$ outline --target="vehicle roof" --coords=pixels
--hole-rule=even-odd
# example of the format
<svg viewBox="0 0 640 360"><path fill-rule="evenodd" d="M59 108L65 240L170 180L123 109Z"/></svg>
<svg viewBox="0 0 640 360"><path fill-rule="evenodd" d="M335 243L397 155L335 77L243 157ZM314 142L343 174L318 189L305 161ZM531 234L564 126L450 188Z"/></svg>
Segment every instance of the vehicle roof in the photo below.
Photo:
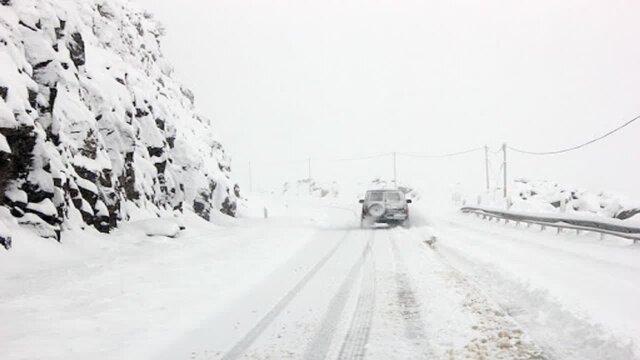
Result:
<svg viewBox="0 0 640 360"><path fill-rule="evenodd" d="M375 190L367 190L367 193L378 192L391 192L402 193L402 191L395 189L379 189Z"/></svg>

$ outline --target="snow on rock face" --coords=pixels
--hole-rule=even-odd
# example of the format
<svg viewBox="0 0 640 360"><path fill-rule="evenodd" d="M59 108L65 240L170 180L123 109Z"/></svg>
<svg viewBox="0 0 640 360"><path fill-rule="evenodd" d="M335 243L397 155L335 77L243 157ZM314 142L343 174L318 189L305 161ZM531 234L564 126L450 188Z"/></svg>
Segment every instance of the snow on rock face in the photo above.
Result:
<svg viewBox="0 0 640 360"><path fill-rule="evenodd" d="M148 15L123 0L21 0L0 2L0 204L10 210L13 217L19 218L30 213L27 223L38 222L37 218L57 231L84 223L106 233L129 217L124 202L130 202L154 215L164 212L192 208L207 220L215 210L234 217L239 189L231 180L229 160L215 134L211 122L195 111L193 94L172 79L172 69L162 55L159 39L165 30Z"/></svg>
<svg viewBox="0 0 640 360"><path fill-rule="evenodd" d="M12 243L12 239L10 235L8 230L13 226L17 226L8 209L0 207L0 225L2 225L0 228L0 246L7 250L11 249Z"/></svg>

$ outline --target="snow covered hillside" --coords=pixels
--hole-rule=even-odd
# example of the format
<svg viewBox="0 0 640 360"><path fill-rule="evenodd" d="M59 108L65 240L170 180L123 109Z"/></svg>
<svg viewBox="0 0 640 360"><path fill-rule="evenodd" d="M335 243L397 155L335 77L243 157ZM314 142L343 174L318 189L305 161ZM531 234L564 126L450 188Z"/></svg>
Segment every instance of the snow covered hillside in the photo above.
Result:
<svg viewBox="0 0 640 360"><path fill-rule="evenodd" d="M122 0L1 0L0 5L0 223L0 237L7 237L7 229L19 224L33 229L41 236L59 238L61 230L89 225L107 233L139 210L150 216L191 208L206 220L217 211L234 216L240 188L231 180L229 161L210 121L196 111L193 92L180 86L172 77L172 68L163 56L159 43L165 29L147 13Z"/></svg>

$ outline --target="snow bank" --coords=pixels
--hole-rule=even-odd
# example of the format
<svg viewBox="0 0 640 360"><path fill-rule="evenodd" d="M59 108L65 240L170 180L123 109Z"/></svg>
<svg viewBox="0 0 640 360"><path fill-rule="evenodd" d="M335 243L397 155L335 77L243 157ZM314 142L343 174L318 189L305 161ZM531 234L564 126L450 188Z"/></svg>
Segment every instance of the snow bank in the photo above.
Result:
<svg viewBox="0 0 640 360"><path fill-rule="evenodd" d="M515 212L532 215L539 214L569 215L573 218L589 219L603 221L610 219L619 224L637 224L637 216L640 212L640 202L633 202L619 195L603 191L596 192L558 184L549 181L518 179L511 184L507 200L503 198L501 193L485 193L473 198L467 199L466 204L471 205L480 205L498 210L508 209Z"/></svg>
<svg viewBox="0 0 640 360"><path fill-rule="evenodd" d="M49 226L56 232L90 225L105 233L133 216L129 203L142 210L147 218L190 208L207 220L219 213L235 216L239 189L231 177L230 161L218 139L211 122L200 114L194 106L194 95L172 79L172 68L162 55L160 40L164 30L150 15L124 0L22 0L0 1L0 205L12 211L0 214L20 219L31 213L36 219L18 222L41 227Z"/></svg>
<svg viewBox="0 0 640 360"><path fill-rule="evenodd" d="M158 218L154 219L150 219L133 222L124 225L123 230L132 232L139 231L143 232L147 236L163 236L173 238L178 236L178 235L184 227L175 219L169 218Z"/></svg>
<svg viewBox="0 0 640 360"><path fill-rule="evenodd" d="M37 237L25 229L17 228L15 245L10 252L0 251L0 314L3 324L0 328L0 356L3 360L20 359L159 359L158 353L215 313L223 311L227 305L246 297L247 292L288 261L299 258L300 251L317 233L313 230L286 226L276 227L263 222L243 224L232 231L206 221L187 211L184 216L186 228L178 239L145 236L135 224L123 223L108 236L90 228L85 231L71 230L64 233L62 245ZM307 262L318 253L308 252ZM244 220L227 217L235 222Z"/></svg>

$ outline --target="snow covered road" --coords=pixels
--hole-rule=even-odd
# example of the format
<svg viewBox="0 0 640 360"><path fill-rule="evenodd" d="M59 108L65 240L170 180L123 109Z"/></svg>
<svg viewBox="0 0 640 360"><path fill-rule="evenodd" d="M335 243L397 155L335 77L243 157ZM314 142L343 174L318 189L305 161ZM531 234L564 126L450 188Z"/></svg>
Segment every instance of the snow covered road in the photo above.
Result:
<svg viewBox="0 0 640 360"><path fill-rule="evenodd" d="M319 230L313 240L286 264L241 298L205 321L203 326L188 334L168 351L162 351L162 358L227 359L390 359L467 358L536 359L545 357L516 324L495 304L489 300L409 229L352 230Z"/></svg>
<svg viewBox="0 0 640 360"><path fill-rule="evenodd" d="M640 248L629 240L609 237L602 242L597 234L583 234L567 233L558 235L551 231L541 233L539 228L490 223L471 216L460 215L447 217L438 223L441 238L437 252L482 288L485 293L500 304L550 356L560 359L633 359L638 357L640 338L640 313L638 306L640 299Z"/></svg>
<svg viewBox="0 0 640 360"><path fill-rule="evenodd" d="M213 226L194 218L187 218L187 231L177 238L149 238L136 233L133 226L107 238L68 238L63 247L34 240L33 248L17 245L10 257L4 254L0 266L0 358L8 359L498 359L637 359L640 330L636 305L640 299L638 247L612 239L601 241L591 236L559 235L487 222L457 214L446 214L428 219L440 238L435 246L426 245L424 227L359 229L351 207L310 201L291 201L270 205L271 219L247 219L228 227ZM48 253L34 256L35 245Z"/></svg>

